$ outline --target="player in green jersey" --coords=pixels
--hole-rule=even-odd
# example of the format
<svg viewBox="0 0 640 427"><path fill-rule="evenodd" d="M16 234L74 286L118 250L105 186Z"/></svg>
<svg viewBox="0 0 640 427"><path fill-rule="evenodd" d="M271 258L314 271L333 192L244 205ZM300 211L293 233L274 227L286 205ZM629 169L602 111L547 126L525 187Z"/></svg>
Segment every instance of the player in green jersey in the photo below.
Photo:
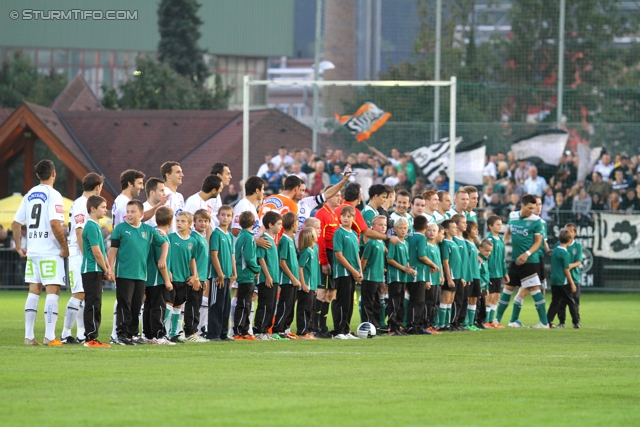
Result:
<svg viewBox="0 0 640 427"><path fill-rule="evenodd" d="M395 223L398 219L403 218L407 221L408 227L408 231L407 235L411 235L413 232L413 218L408 211L410 206L410 202L411 196L409 192L405 190L397 191L395 202L395 211L391 213L390 218L394 226L391 230L391 235L395 234Z"/></svg>
<svg viewBox="0 0 640 427"><path fill-rule="evenodd" d="M282 228L282 216L278 213L274 211L269 211L263 216L262 221L265 231L261 237L265 239L271 244L268 248L258 247L256 255L261 268L261 272L258 281L258 303L256 313L254 328L254 334L259 340L272 339L280 339L279 334L268 335L273 323L273 319L279 286L280 273L278 249L275 243L275 238L279 235Z"/></svg>
<svg viewBox="0 0 640 427"><path fill-rule="evenodd" d="M92 195L87 199L86 208L89 214L89 218L82 230L83 254L82 268L81 273L83 281L85 310L84 309L85 333L86 339L84 346L92 348L110 348L109 344L98 342L98 334L101 321L102 291L103 280L111 281L115 280L111 266L108 262L105 249L104 242L99 222L106 214L106 200L98 195Z"/></svg>
<svg viewBox="0 0 640 427"><path fill-rule="evenodd" d="M386 204L388 196L388 191L385 185L381 184L375 184L370 187L368 191L369 197L369 202L362 211L362 214L368 226L371 227L373 226L373 218L379 215L378 209Z"/></svg>
<svg viewBox="0 0 640 427"><path fill-rule="evenodd" d="M362 321L371 323L378 329L380 325L381 302L378 294L384 281L385 249L384 243L378 239L368 239L364 249L362 260L363 276L363 281L361 287L361 303ZM387 220L385 215L378 215L372 219L372 228L379 233L386 233L387 225Z"/></svg>
<svg viewBox="0 0 640 427"><path fill-rule="evenodd" d="M560 306L562 300L568 306L575 329L580 329L580 323L578 307L574 298L576 288L570 268L572 257L568 250L573 239L572 233L566 229L561 229L559 237L559 245L554 248L551 259L551 279L550 277L552 296L552 301L549 308L548 317L549 321L552 322Z"/></svg>
<svg viewBox="0 0 640 427"><path fill-rule="evenodd" d="M193 214L194 222L194 228L191 232L191 236L198 242L195 251L197 272L200 283L200 287L197 289L192 286L187 288L186 302L184 309L184 327L185 335L188 341L201 343L208 341L200 336L201 326L201 315L203 311L208 313L207 306L202 311L203 298L206 291L208 294L208 282L207 278L209 270L209 245L206 237L209 229L210 220L210 216L207 209L199 209Z"/></svg>
<svg viewBox="0 0 640 427"><path fill-rule="evenodd" d="M534 328L548 328L544 295L540 291L541 284L539 276L539 248L542 243L543 235L543 225L538 216L534 214L536 207L536 199L534 195L525 195L522 199L521 211L510 212L506 240L511 236L512 244L512 261L509 268L510 283L506 285L500 297L496 320L500 321L504 312L509 304L510 296L518 285L528 289L533 298L540 321ZM517 319L508 326L517 327L523 327L518 318L523 299L518 295L514 299L514 312L511 317Z"/></svg>
<svg viewBox="0 0 640 427"><path fill-rule="evenodd" d="M238 286L237 291L237 305L234 314L234 327L235 331L234 340L257 341L258 339L249 333L252 298L254 294L254 283L261 270L259 265L256 260L256 243L252 231L256 219L256 215L249 211L244 211L239 216L239 224L242 230L238 236L235 247L236 259L237 282Z"/></svg>
<svg viewBox="0 0 640 427"><path fill-rule="evenodd" d="M468 295L468 303L466 311L466 316L462 325L468 330L476 331L481 329L475 325L477 303L482 298L482 290L481 290L478 251L475 243L478 233L478 223L471 221L467 223L466 231L463 233L468 255L468 264L471 272Z"/></svg>
<svg viewBox="0 0 640 427"><path fill-rule="evenodd" d="M427 258L432 261L438 269L434 272L430 272L429 282L427 282L428 287L425 294L425 328L433 334L441 334L435 328L439 326L436 315L438 311L437 304L441 297L441 286L444 280L442 272L442 266L439 245L444 238L444 228L435 223L429 223L426 231L427 241Z"/></svg>
<svg viewBox="0 0 640 427"><path fill-rule="evenodd" d="M438 224L445 220L444 216L438 211L439 204L440 204L438 196L436 190L426 190L422 195L425 201L425 206L423 214L427 219L429 224L433 223Z"/></svg>
<svg viewBox="0 0 640 427"><path fill-rule="evenodd" d="M388 269L387 274L387 281L389 296L389 335L394 336L399 336L408 335L401 328L403 316L402 309L402 299L409 277L413 278L417 271L409 265L408 243L405 239L408 233L409 227L408 221L404 218L398 217L394 223L394 232L400 243L390 246L387 256Z"/></svg>
<svg viewBox="0 0 640 427"><path fill-rule="evenodd" d="M453 238L454 243L458 244L461 266L462 277L465 282L456 287L456 292L453 305L452 327L459 331L467 331L463 325L466 316L466 312L468 304L469 292L473 280L472 276L471 263L469 257L468 247L464 238L463 234L466 230L467 226L466 216L463 214L453 214L450 219L456 224L457 233ZM462 198L463 202L466 199Z"/></svg>
<svg viewBox="0 0 640 427"><path fill-rule="evenodd" d="M466 211L469 204L469 195L466 190L460 189L455 193L454 204L447 212L446 218L451 219L454 215L459 214L464 215L466 220Z"/></svg>
<svg viewBox="0 0 640 427"><path fill-rule="evenodd" d="M198 334L205 337L207 332L209 303L210 285L209 275L210 269L210 256L209 243L211 230L210 226L211 220L211 216L205 207L194 212L194 229L192 233L199 241L201 245L196 260L199 277L203 284L202 293L200 300L199 315L199 320L197 328ZM200 256L203 249L206 249L204 259Z"/></svg>
<svg viewBox="0 0 640 427"><path fill-rule="evenodd" d="M441 190L437 191L438 200L439 200L437 211L444 219L448 219L448 215L447 213L451 208L453 204L450 194L446 191Z"/></svg>

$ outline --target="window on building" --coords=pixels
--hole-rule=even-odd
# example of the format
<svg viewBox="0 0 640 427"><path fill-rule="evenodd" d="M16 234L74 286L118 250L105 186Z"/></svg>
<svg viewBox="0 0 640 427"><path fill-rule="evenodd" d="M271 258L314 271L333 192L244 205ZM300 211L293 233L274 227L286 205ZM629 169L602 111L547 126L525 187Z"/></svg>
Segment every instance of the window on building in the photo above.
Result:
<svg viewBox="0 0 640 427"><path fill-rule="evenodd" d="M304 104L293 104L293 116L297 118L300 117L304 116L304 112L305 108Z"/></svg>
<svg viewBox="0 0 640 427"><path fill-rule="evenodd" d="M289 114L290 106L290 104L279 104L278 107L278 109L282 112L286 114Z"/></svg>

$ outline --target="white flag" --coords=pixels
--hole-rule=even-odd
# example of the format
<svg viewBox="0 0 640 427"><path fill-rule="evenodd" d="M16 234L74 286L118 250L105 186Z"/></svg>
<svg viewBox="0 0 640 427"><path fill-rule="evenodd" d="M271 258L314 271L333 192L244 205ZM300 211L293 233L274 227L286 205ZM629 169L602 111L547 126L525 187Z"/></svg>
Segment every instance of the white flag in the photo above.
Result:
<svg viewBox="0 0 640 427"><path fill-rule="evenodd" d="M567 132L557 130L553 130L536 134L518 141L512 144L511 149L515 156L516 160L527 160L536 163L541 162L551 166L559 166L561 158L569 136Z"/></svg>

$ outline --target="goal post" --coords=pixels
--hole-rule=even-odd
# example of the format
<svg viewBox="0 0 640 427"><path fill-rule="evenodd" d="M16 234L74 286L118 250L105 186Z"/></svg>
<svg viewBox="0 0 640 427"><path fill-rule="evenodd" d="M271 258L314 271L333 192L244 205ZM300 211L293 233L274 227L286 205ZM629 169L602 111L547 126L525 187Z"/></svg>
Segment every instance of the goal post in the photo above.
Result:
<svg viewBox="0 0 640 427"><path fill-rule="evenodd" d="M456 77L452 77L448 80L438 81L400 81L378 80L374 81L344 80L300 80L290 79L268 80L254 80L249 76L245 74L243 84L243 180L246 181L250 175L249 168L249 157L251 94L252 87L262 86L266 88L271 87L325 88L329 87L374 88L403 88L450 87L449 106L449 141L456 141L456 103L457 81ZM455 190L455 144L450 144L448 175L452 197ZM429 121L424 117L425 124ZM384 109L384 105L379 106Z"/></svg>

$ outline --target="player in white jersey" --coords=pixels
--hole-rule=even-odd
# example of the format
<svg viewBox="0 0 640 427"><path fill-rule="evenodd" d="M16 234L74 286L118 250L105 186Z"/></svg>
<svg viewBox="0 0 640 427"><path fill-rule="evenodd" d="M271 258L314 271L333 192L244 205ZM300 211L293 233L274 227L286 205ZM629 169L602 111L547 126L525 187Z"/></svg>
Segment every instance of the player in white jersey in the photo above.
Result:
<svg viewBox="0 0 640 427"><path fill-rule="evenodd" d="M147 197L147 201L143 202L143 207L145 211L151 210L154 206L158 206L161 202L165 196L165 185L164 180L159 178L153 177L149 178L145 184L145 193ZM148 220L145 223L153 227L157 227L157 223L154 215Z"/></svg>
<svg viewBox="0 0 640 427"><path fill-rule="evenodd" d="M435 190L428 190L423 192L422 196L425 200L425 206L423 214L427 219L429 224L434 223L439 224L445 220L444 216L438 212L439 203L439 199Z"/></svg>
<svg viewBox="0 0 640 427"><path fill-rule="evenodd" d="M66 307L61 341L65 344L79 344L85 341L84 314L84 301L85 295L82 280L83 242L82 235L85 225L89 219L87 208L87 201L90 196L95 195L99 196L103 186L103 177L96 173L91 172L82 179L83 193L72 205L69 216L69 234L68 243L69 247L68 272L68 278L72 294ZM77 333L75 338L71 334L73 325L77 320Z"/></svg>
<svg viewBox="0 0 640 427"><path fill-rule="evenodd" d="M179 163L174 161L168 161L163 163L160 170L161 171L161 175L165 182L165 189L164 193L168 200L165 204L173 210L174 214L174 219L169 230L170 233L177 233L177 223L175 219L179 213L183 211L185 204L183 195L177 191L178 186L182 184L182 180L184 175Z"/></svg>
<svg viewBox="0 0 640 427"><path fill-rule="evenodd" d="M55 330L58 314L58 302L61 286L65 283L64 258L69 257L69 250L63 227L64 209L62 195L52 187L56 177L55 165L49 160L41 160L34 169L41 183L31 189L24 197L12 224L12 228L16 250L22 258L26 258L25 282L29 284L29 291L25 305L25 345L41 345L34 338L34 328L40 296L44 285L46 291L45 314L45 331L44 344L51 346L63 346L62 342L56 338ZM28 252L21 248L21 225L27 226L27 244Z"/></svg>
<svg viewBox="0 0 640 427"><path fill-rule="evenodd" d="M216 175L220 177L222 181L223 187L227 187L230 183L232 176L228 164L220 162L216 162L211 168L210 175ZM219 224L218 217L218 212L222 204L222 200L220 194L216 197L211 199L207 202L208 207L210 207L209 211L211 216L211 220L210 224L212 229L216 228Z"/></svg>
<svg viewBox="0 0 640 427"><path fill-rule="evenodd" d="M460 214L465 216L465 218L467 217L466 212L467 208L469 204L469 195L467 191L462 188L462 189L457 190L455 194L454 205L448 210L446 216L449 220L453 215Z"/></svg>
<svg viewBox="0 0 640 427"><path fill-rule="evenodd" d="M197 210L204 209L211 215L212 207L207 203L211 200L218 197L223 187L221 178L217 175L208 175L203 181L200 191L194 194L188 198L185 204L184 210L191 213L193 215ZM205 237L208 240L212 231L210 226Z"/></svg>
<svg viewBox="0 0 640 427"><path fill-rule="evenodd" d="M261 246L268 242L260 237L262 235L261 228L261 223L258 214L258 209L262 203L264 195L264 180L257 176L250 176L244 184L245 192L245 197L236 203L234 207L234 215L232 223L232 233L236 238L242 229L239 223L240 214L246 211L251 212L255 217L255 222L252 231L256 239L256 243ZM270 245L264 247L268 248Z"/></svg>

